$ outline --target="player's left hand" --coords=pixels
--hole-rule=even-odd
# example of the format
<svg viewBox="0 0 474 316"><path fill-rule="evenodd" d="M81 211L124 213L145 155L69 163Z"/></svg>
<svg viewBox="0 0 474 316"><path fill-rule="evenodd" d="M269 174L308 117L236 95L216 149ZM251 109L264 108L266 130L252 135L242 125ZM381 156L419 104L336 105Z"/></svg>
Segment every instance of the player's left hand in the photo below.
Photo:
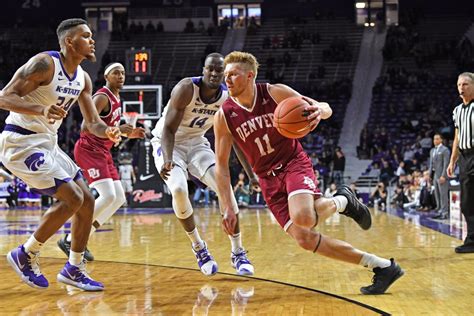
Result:
<svg viewBox="0 0 474 316"><path fill-rule="evenodd" d="M315 129L321 120L321 113L322 113L320 105L315 101L310 98L304 96L302 97L309 105L305 107L306 112L307 111L311 113L307 116L307 120L310 121L310 129L311 131Z"/></svg>
<svg viewBox="0 0 474 316"><path fill-rule="evenodd" d="M222 225L225 232L229 235L234 235L236 223L237 223L237 217L234 211L235 210L228 210L230 209L226 210L222 216Z"/></svg>
<svg viewBox="0 0 474 316"><path fill-rule="evenodd" d="M117 144L118 143L121 141L121 133L119 127L114 127L110 126L106 128L105 133L108 139L112 141Z"/></svg>

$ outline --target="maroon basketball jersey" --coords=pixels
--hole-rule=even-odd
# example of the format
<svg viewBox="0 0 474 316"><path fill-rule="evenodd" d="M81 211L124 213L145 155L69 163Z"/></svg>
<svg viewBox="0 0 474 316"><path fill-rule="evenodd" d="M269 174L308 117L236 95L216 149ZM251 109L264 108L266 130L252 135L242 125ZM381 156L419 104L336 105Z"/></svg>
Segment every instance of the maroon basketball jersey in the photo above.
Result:
<svg viewBox="0 0 474 316"><path fill-rule="evenodd" d="M108 97L110 106L109 112L104 116L100 116L107 126L119 126L120 121L121 117L121 105L120 101L108 88L104 86L95 93L93 97L102 94ZM87 131L83 131L80 136L82 141L84 141L89 145L103 149L110 150L115 143L107 139L98 137Z"/></svg>
<svg viewBox="0 0 474 316"><path fill-rule="evenodd" d="M244 153L248 161L251 165L255 173L260 176L266 176L274 169L278 169L285 165L290 160L303 150L301 144L295 139L290 139L283 136L273 127L273 114L277 104L268 91L268 85L265 83L256 83L256 98L252 109L248 109L235 102L232 98L228 98L224 103L222 107L228 127L234 137L234 141Z"/></svg>

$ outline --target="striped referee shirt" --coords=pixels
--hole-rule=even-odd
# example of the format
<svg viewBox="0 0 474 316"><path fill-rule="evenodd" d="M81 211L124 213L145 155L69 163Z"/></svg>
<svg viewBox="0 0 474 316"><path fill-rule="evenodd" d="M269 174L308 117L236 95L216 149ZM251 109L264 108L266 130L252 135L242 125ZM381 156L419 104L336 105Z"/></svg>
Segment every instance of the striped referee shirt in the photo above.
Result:
<svg viewBox="0 0 474 316"><path fill-rule="evenodd" d="M474 100L469 103L470 104L465 105L462 103L455 108L453 112L453 116L454 126L458 129L459 141L459 149L464 150L474 148L473 144L474 136Z"/></svg>

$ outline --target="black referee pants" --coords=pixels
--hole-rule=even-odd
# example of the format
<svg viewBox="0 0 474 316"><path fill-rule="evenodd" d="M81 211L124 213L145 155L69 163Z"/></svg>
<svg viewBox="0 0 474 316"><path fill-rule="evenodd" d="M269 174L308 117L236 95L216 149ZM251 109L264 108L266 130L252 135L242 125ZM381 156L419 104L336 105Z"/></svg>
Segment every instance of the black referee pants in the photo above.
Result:
<svg viewBox="0 0 474 316"><path fill-rule="evenodd" d="M465 217L467 225L467 235L464 244L467 245L474 246L474 149L460 151L458 162L459 168L461 191L460 190L461 197L461 212Z"/></svg>

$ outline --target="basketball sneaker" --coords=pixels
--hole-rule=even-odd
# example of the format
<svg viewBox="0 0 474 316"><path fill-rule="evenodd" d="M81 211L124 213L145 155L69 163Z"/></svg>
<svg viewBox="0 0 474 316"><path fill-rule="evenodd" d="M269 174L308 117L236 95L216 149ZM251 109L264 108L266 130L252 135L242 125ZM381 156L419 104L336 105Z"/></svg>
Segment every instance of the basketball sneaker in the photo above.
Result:
<svg viewBox="0 0 474 316"><path fill-rule="evenodd" d="M217 263L211 255L207 247L207 245L204 241L204 247L200 250L196 251L193 247L192 249L197 259L197 262L200 269L203 274L207 276L211 276L217 273L218 269L218 267Z"/></svg>
<svg viewBox="0 0 474 316"><path fill-rule="evenodd" d="M9 252L7 256L7 259L9 263L23 282L34 288L45 289L49 286L49 282L47 280L43 275L40 270L39 263L39 253L35 254L31 252L26 253L23 244L17 248Z"/></svg>
<svg viewBox="0 0 474 316"><path fill-rule="evenodd" d="M349 217L353 219L362 229L367 230L370 228L372 223L370 211L369 211L368 207L359 201L354 193L349 186L345 185L340 185L334 195L335 196L341 195L347 198L348 202L346 207L344 211L339 213Z"/></svg>
<svg viewBox="0 0 474 316"><path fill-rule="evenodd" d="M250 262L247 257L246 253L248 252L243 249L239 249L239 253L235 253L231 252L231 261L232 265L236 270L238 275L253 275L254 273L254 268L253 266Z"/></svg>
<svg viewBox="0 0 474 316"><path fill-rule="evenodd" d="M59 240L58 240L57 244L58 246L67 256L69 258L71 246L71 242L66 240L69 234L65 234L65 236ZM84 259L90 262L93 261L94 261L94 257L87 247L86 248L84 254Z"/></svg>
<svg viewBox="0 0 474 316"><path fill-rule="evenodd" d="M365 287L361 287L360 291L362 294L371 295L381 294L385 293L388 288L399 278L404 275L404 270L395 262L393 258L390 258L391 266L384 268L374 268L373 270L374 274L371 285Z"/></svg>
<svg viewBox="0 0 474 316"><path fill-rule="evenodd" d="M62 270L57 276L57 280L62 283L76 287L86 291L101 291L104 289L104 285L100 282L93 280L88 274L86 270L86 262L84 261L77 266L71 265L68 261Z"/></svg>

